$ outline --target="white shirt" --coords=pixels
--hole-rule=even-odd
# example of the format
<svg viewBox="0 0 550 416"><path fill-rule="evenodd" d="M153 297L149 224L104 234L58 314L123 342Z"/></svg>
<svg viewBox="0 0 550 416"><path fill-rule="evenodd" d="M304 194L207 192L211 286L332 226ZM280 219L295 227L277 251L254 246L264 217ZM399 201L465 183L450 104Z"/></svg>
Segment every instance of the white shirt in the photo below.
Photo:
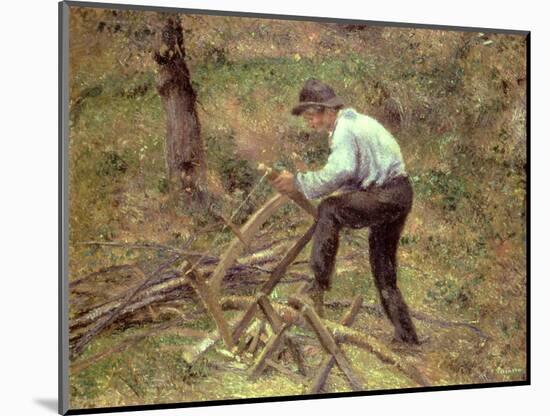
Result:
<svg viewBox="0 0 550 416"><path fill-rule="evenodd" d="M381 185L386 181L397 176L405 176L406 172L399 145L393 136L375 119L366 115L359 113L353 108L344 108L338 112L333 131L329 134L330 148L331 152L325 166L318 171L300 172L296 174L295 181L297 188L309 199L315 199L331 193L337 190L344 191L349 191L365 189L372 184Z"/></svg>

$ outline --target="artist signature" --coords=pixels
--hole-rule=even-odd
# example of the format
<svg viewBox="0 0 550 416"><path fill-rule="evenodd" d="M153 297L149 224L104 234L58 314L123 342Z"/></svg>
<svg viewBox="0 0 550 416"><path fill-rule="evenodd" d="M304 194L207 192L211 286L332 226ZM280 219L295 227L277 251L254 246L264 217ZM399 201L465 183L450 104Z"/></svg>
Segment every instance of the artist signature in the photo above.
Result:
<svg viewBox="0 0 550 416"><path fill-rule="evenodd" d="M496 371L499 374L514 374L523 372L523 369L519 368L511 368L505 369L501 368L497 368Z"/></svg>

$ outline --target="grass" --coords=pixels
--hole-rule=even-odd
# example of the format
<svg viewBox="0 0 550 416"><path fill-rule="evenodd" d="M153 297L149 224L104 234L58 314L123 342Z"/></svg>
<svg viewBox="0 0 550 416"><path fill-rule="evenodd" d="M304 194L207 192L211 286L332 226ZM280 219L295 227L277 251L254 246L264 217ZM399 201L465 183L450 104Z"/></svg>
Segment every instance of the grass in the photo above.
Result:
<svg viewBox="0 0 550 416"><path fill-rule="evenodd" d="M420 350L399 352L420 365L436 384L447 385L524 379L526 357L525 324L525 161L525 90L524 43L516 36L453 33L404 29L342 33L311 23L278 22L270 26L259 18L246 27L225 19L200 22L189 19L189 66L200 103L198 109L208 158L209 184L220 210L231 213L260 180L254 166L260 161L291 170L298 168L294 152L312 168L321 167L328 153L326 137L310 133L302 121L288 114L305 79L315 76L330 84L350 105L383 121L399 140L415 193L414 206L402 235L399 253L399 285L411 309L448 322L472 322L491 338L485 341L464 326L447 327L416 319L420 336L429 339ZM177 246L197 235L191 249L199 251L212 248L219 253L232 237L227 230L218 237L221 227L201 233L213 220L208 214L194 211L166 191L164 164L165 115L154 85L154 63L138 53L122 66L120 48L128 48L122 37L94 33L98 17L72 20L75 35L71 59L70 199L70 280L105 266L136 262L145 265L163 255L161 251L142 251L76 244L85 241L153 242ZM246 376L251 357L236 361L214 347L197 365L188 366L180 351L195 341L177 334L163 334L146 339L123 352L101 360L71 378L71 407L76 408L302 394L305 387L273 371L253 383ZM370 306L379 304L369 267L366 230L346 231L338 259L356 253L354 261L339 260L328 300L349 299L359 292ZM345 353L368 381L368 389L386 389L411 386L411 382L361 350L346 347ZM267 222L275 238L300 235L307 225L298 208L288 205ZM144 325L105 333L88 346L82 360L146 329ZM363 312L354 327L388 342L393 330L386 319ZM235 220L240 224L274 191L266 184L261 184ZM336 371L328 380L329 391L346 391L346 381ZM213 323L206 317L188 324L196 329L213 330ZM283 301L294 287L280 285L271 297ZM312 367L321 357L319 349L306 358ZM339 319L343 310L330 310L331 319Z"/></svg>

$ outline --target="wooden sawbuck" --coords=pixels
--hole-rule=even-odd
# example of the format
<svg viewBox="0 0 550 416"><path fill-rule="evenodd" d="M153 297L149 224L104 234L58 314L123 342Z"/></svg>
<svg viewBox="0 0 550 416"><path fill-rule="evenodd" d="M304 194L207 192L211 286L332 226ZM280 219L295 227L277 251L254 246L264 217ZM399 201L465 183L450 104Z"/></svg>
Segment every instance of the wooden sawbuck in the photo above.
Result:
<svg viewBox="0 0 550 416"><path fill-rule="evenodd" d="M340 344L347 343L368 350L385 363L393 366L421 386L429 385L427 379L411 364L404 363L399 357L373 338L352 329L351 327L362 305L362 297L358 296L354 298L347 312L337 324L322 318L322 309L318 308L320 292L312 291L308 283L302 284L294 294L288 298L288 305L273 304L269 297L284 275L287 269L294 261L311 239L314 233L317 210L301 193L297 192L287 195L275 194L239 228L226 219L226 225L234 232L234 237L208 281L190 262L184 262L180 269L190 280L193 287L216 325L218 333L212 340L221 339L228 351L237 354L243 351L247 343L243 338L254 319L261 319L263 324L271 327L272 333L249 372L250 378L257 379L268 366L298 380L309 384L309 393L318 393L322 391L328 376L335 365L340 369L353 391L361 391L367 389L366 380L359 376L342 351ZM223 315L220 290L222 281L227 271L250 243L262 225L281 207L291 201L295 203L313 218L314 222L286 253L277 265L270 273L268 278L248 304L241 305L244 312L234 325L230 325ZM293 338L289 330L294 325L299 325L312 331L327 354L316 373L309 380L300 345ZM283 348L287 348L297 365L299 374L290 374L288 369L277 363L276 358ZM270 170L265 173L270 181L278 175ZM312 303L308 293L315 295ZM248 342L258 343L259 334L256 339ZM322 306L322 295L320 301Z"/></svg>

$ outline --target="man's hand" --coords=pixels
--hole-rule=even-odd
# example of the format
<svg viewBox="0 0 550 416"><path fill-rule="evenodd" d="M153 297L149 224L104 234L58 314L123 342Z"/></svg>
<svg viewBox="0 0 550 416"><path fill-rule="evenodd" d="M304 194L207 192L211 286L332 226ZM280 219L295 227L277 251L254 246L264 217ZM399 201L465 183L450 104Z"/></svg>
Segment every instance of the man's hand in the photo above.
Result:
<svg viewBox="0 0 550 416"><path fill-rule="evenodd" d="M296 191L294 180L294 175L287 171L282 171L276 179L273 180L273 184L277 190L281 193L285 194L289 194Z"/></svg>

